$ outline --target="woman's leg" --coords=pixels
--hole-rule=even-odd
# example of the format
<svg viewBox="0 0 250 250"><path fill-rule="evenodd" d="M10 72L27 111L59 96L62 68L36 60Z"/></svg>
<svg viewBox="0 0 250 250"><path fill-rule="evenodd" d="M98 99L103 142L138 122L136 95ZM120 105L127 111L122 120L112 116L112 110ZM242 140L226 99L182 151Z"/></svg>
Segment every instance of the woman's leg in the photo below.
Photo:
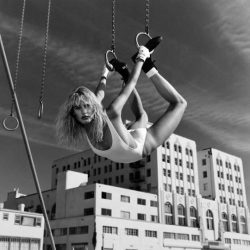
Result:
<svg viewBox="0 0 250 250"><path fill-rule="evenodd" d="M135 121L131 122L127 127L129 129L135 129L139 128L146 127L148 120L147 114L146 113L143 107L141 99L137 90L134 88L131 94L128 99L128 103L129 103L131 110L135 117ZM113 66L115 70L116 71L121 75L124 82L123 89L127 83L129 79L130 73L126 64L122 62L117 59L112 59L110 62Z"/></svg>
<svg viewBox="0 0 250 250"><path fill-rule="evenodd" d="M182 118L187 105L186 101L173 87L166 79L161 76L154 67L149 74L153 73L150 78L152 81L158 92L169 104L168 108L164 113L148 130L145 142L144 149L144 154L149 154L164 142L174 131L178 125Z"/></svg>

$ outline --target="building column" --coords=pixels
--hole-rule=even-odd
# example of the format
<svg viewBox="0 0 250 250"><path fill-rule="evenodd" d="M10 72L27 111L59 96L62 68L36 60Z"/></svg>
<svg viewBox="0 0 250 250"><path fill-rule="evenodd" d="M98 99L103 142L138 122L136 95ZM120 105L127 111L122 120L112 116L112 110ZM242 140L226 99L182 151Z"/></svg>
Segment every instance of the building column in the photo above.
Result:
<svg viewBox="0 0 250 250"><path fill-rule="evenodd" d="M185 195L185 210L186 224L189 228L191 223L190 218L190 200L188 195L186 193Z"/></svg>

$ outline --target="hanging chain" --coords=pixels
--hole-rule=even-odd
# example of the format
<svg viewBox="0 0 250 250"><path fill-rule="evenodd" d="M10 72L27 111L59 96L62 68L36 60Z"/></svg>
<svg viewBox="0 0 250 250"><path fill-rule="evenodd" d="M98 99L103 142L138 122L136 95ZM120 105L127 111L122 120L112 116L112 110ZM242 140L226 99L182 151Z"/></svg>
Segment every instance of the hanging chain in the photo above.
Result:
<svg viewBox="0 0 250 250"><path fill-rule="evenodd" d="M50 22L51 4L51 0L48 0L48 6L47 17L46 30L45 34L44 49L43 63L42 68L42 73L41 88L39 102L39 107L38 116L39 120L42 116L43 112L43 103L44 95L45 81L46 75L47 57L48 42L49 34L49 26Z"/></svg>
<svg viewBox="0 0 250 250"><path fill-rule="evenodd" d="M116 0L112 0L112 40L111 49L114 53L115 51L115 10Z"/></svg>
<svg viewBox="0 0 250 250"><path fill-rule="evenodd" d="M148 35L149 33L149 16L150 4L150 0L145 0L145 31Z"/></svg>
<svg viewBox="0 0 250 250"><path fill-rule="evenodd" d="M15 67L14 84L14 92L16 91L17 83L18 79L19 65L21 53L21 49L22 43L23 32L24 18L25 14L26 0L23 0L23 3L21 16L19 32L18 39L18 43L17 54ZM12 94L12 100L11 107L10 116L13 116L14 108L14 97Z"/></svg>

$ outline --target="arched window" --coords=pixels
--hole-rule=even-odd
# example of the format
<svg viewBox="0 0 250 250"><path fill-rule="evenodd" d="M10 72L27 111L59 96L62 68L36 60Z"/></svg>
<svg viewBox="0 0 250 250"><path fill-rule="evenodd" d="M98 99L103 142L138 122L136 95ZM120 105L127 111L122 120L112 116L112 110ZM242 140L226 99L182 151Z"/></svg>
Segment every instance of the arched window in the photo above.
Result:
<svg viewBox="0 0 250 250"><path fill-rule="evenodd" d="M247 233L246 220L244 216L240 216L240 220L241 232L242 233L246 234Z"/></svg>
<svg viewBox="0 0 250 250"><path fill-rule="evenodd" d="M207 228L209 230L213 230L214 228L214 223L213 214L211 210L207 210L206 214Z"/></svg>
<svg viewBox="0 0 250 250"><path fill-rule="evenodd" d="M173 209L171 203L167 202L167 204L166 202L164 206L165 218L165 223L171 225L173 224Z"/></svg>
<svg viewBox="0 0 250 250"><path fill-rule="evenodd" d="M185 220L185 209L183 205L179 204L178 207L178 225L183 226L185 226L186 225Z"/></svg>
<svg viewBox="0 0 250 250"><path fill-rule="evenodd" d="M222 220L224 231L229 231L228 221L228 217L226 213L224 211L222 214Z"/></svg>
<svg viewBox="0 0 250 250"><path fill-rule="evenodd" d="M198 227L197 218L197 211L195 207L190 207L190 226L193 227Z"/></svg>
<svg viewBox="0 0 250 250"><path fill-rule="evenodd" d="M236 215L232 214L231 216L232 224L232 230L233 232L237 232L237 219Z"/></svg>

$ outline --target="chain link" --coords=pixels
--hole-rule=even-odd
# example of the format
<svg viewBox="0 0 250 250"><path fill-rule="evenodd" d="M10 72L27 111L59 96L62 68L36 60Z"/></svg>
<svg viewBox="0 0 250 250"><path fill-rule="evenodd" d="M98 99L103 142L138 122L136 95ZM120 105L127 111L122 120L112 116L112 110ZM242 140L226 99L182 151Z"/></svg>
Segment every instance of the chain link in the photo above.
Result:
<svg viewBox="0 0 250 250"><path fill-rule="evenodd" d="M149 14L150 6L150 0L145 0L145 31L148 35L149 33L149 16L150 12Z"/></svg>
<svg viewBox="0 0 250 250"><path fill-rule="evenodd" d="M112 38L111 49L114 53L115 51L115 10L116 0L112 0Z"/></svg>
<svg viewBox="0 0 250 250"><path fill-rule="evenodd" d="M20 24L18 39L18 43L17 54L15 67L14 84L14 92L16 91L18 78L19 69L19 65L21 53L22 40L23 36L23 30L24 20L26 4L26 0L23 0L22 10ZM11 107L10 116L13 116L14 108L14 97L12 94L12 98Z"/></svg>
<svg viewBox="0 0 250 250"><path fill-rule="evenodd" d="M48 0L48 4L47 19L45 35L44 46L44 51L42 69L42 73L41 88L39 102L39 107L38 118L41 118L43 111L43 106L44 92L46 75L47 57L48 44L49 32L50 17L51 11L51 0Z"/></svg>

